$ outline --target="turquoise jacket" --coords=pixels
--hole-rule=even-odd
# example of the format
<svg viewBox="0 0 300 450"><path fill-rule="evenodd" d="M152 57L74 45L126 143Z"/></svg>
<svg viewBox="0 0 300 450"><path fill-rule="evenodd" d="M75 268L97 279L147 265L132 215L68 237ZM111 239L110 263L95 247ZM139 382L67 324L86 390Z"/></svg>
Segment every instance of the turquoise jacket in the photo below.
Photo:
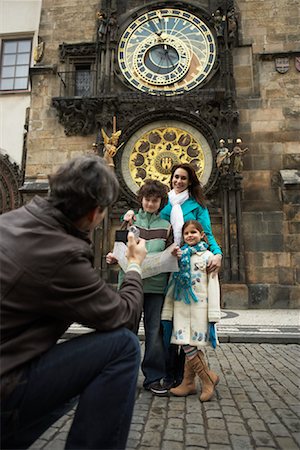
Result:
<svg viewBox="0 0 300 450"><path fill-rule="evenodd" d="M159 214L153 214L145 212L141 209L136 215L136 220L134 224L140 231L140 237L146 240L146 247L148 254L160 252L166 249L166 241L169 236L171 228L169 221L161 218ZM169 273L162 273L142 280L144 293L151 293L164 294L168 281ZM124 275L123 271L119 271L119 287Z"/></svg>
<svg viewBox="0 0 300 450"><path fill-rule="evenodd" d="M191 220L196 220L200 223L207 238L209 245L209 250L214 254L223 254L213 235L211 225L210 217L208 209L203 207L191 197L181 205L182 210L184 222ZM172 207L169 201L168 204L161 210L160 214L161 218L169 221Z"/></svg>

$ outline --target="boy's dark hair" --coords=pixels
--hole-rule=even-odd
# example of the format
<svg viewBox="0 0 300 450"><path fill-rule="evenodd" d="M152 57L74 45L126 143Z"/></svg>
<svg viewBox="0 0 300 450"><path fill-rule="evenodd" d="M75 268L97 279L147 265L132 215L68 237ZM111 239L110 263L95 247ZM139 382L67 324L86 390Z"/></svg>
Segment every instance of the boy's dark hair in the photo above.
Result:
<svg viewBox="0 0 300 450"><path fill-rule="evenodd" d="M160 181L156 180L147 179L137 192L137 199L140 205L142 204L142 200L144 197L147 198L152 196L161 199L161 203L160 206L159 211L167 204L168 200L168 187L162 183Z"/></svg>

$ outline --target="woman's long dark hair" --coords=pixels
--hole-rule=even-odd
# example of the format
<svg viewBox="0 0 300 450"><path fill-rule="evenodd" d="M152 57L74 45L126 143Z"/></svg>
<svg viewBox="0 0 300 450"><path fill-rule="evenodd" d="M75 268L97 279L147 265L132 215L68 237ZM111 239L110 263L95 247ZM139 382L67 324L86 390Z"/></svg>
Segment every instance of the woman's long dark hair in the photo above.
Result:
<svg viewBox="0 0 300 450"><path fill-rule="evenodd" d="M201 206L206 207L206 202L205 197L202 186L193 167L190 164L186 163L181 163L183 164L174 165L171 172L171 174L170 185L172 190L172 182L174 174L177 169L181 169L185 170L188 174L188 178L189 184L188 189L190 194Z"/></svg>

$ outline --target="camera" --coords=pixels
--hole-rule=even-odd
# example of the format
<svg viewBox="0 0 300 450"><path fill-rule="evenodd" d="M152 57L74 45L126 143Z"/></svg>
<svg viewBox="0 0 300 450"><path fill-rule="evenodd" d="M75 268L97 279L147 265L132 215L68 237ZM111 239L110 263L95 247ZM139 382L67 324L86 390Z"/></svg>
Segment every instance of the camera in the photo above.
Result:
<svg viewBox="0 0 300 450"><path fill-rule="evenodd" d="M133 225L129 227L128 231L133 233L136 240L137 241L139 240L140 234L140 230L135 226Z"/></svg>
<svg viewBox="0 0 300 450"><path fill-rule="evenodd" d="M117 230L115 234L115 241L118 242L122 242L126 244L127 244L128 234L129 231L131 231L134 235L136 241L139 241L140 231L136 226L132 225L134 226L130 226L128 230Z"/></svg>

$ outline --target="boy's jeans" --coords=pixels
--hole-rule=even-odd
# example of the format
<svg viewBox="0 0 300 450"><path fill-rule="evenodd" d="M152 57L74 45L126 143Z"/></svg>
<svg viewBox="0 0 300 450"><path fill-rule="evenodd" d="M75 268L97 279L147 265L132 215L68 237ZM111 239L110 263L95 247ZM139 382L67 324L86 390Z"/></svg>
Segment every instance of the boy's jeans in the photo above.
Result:
<svg viewBox="0 0 300 450"><path fill-rule="evenodd" d="M164 294L156 294L144 293L144 317L145 339L145 352L142 364L142 370L145 377L144 386L148 386L154 382L159 381L165 377L165 357L162 334L161 323L161 313L164 300Z"/></svg>
<svg viewBox="0 0 300 450"><path fill-rule="evenodd" d="M99 332L89 333L58 345L30 363L18 385L1 406L2 448L24 449L29 447L48 427L72 406L71 401L78 398L78 404L73 422L66 443L66 449L125 449L133 410L140 359L140 345L137 337L127 329L121 328L111 332Z"/></svg>

